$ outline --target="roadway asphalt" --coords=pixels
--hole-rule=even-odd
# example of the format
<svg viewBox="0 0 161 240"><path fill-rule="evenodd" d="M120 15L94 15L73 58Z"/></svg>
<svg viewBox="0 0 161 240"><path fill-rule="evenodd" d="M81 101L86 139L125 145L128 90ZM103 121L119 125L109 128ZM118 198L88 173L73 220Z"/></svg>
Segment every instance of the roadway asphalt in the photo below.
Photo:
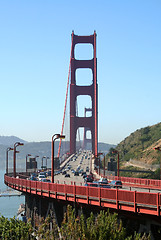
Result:
<svg viewBox="0 0 161 240"><path fill-rule="evenodd" d="M82 152L74 154L72 158L70 160L65 166L62 171L64 170L65 171L69 174L70 174L70 177L66 177L61 173L55 176L54 178L55 182L64 183L64 180L68 185L68 183L75 182L77 184L84 184L84 182L83 175L82 177L80 173L79 176L74 176L74 172L73 174L71 170L74 169L75 172L80 165L80 169L81 169L88 175L90 170L90 163L91 161L92 155L91 151L82 151ZM86 167L87 169L88 167L89 171L86 171ZM69 167L70 169L67 168Z"/></svg>
<svg viewBox="0 0 161 240"><path fill-rule="evenodd" d="M70 184L75 182L76 185L85 185L84 180L83 175L82 177L80 173L79 176L74 176L74 172L73 174L71 170L74 169L75 172L79 166L83 171L84 173L85 171L87 175L89 174L90 170L91 163L93 156L91 151L87 150L82 150L84 151L74 154L66 164L63 169L62 172L65 171L70 175L70 177L66 177L61 173L58 174L54 176L54 182L60 183L65 184L63 183ZM122 188L124 190L130 191L149 192L153 193L160 192L161 192L161 189L159 190L147 188L142 188L127 186L123 185ZM93 161L92 164L92 173L94 169ZM89 170L87 173L86 169L88 166ZM97 180L99 177L100 176L97 176Z"/></svg>

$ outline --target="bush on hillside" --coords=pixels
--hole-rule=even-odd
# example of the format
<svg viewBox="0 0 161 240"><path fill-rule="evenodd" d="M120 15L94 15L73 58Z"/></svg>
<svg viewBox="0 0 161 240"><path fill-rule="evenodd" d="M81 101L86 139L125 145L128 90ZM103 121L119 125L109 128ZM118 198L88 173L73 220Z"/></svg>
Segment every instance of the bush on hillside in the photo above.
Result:
<svg viewBox="0 0 161 240"><path fill-rule="evenodd" d="M14 218L8 219L0 216L0 239L6 240L10 239L15 240L34 240L38 239L58 240L60 239L65 240L126 240L151 240L150 235L146 236L145 235L141 236L141 234L134 233L134 236L128 236L126 229L122 225L122 221L117 219L117 214L111 214L108 212L101 211L99 214L95 215L92 212L86 220L83 214L79 217L75 215L75 210L71 206L67 206L67 212L64 214L64 218L60 228L55 221L52 222L50 217L47 217L44 221L44 218L37 227L37 231L31 226L31 222L25 223L21 221Z"/></svg>

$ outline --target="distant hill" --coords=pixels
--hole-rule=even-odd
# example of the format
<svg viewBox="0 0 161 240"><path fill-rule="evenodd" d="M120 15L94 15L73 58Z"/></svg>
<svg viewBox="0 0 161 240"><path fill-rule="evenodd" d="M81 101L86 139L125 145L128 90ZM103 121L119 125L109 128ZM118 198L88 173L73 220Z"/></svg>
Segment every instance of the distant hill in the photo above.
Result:
<svg viewBox="0 0 161 240"><path fill-rule="evenodd" d="M8 146L12 145L16 142L20 142L25 143L28 141L23 141L25 140L19 138L15 136L0 136L0 145L4 145Z"/></svg>
<svg viewBox="0 0 161 240"><path fill-rule="evenodd" d="M117 145L116 149L119 151L120 155L120 160L123 161L129 161L130 159L139 161L148 164L155 164L160 163L161 157L161 153L153 149L156 147L161 147L161 123L159 123L152 126L148 126L144 128L139 129L132 133L130 135Z"/></svg>
<svg viewBox="0 0 161 240"><path fill-rule="evenodd" d="M51 142L46 141L44 142L28 142L24 140L14 136L10 136L12 137L0 137L0 168L4 169L6 164L6 151L7 147L12 146L13 148L14 143L17 142L23 142L25 146L20 146L16 148L19 152L16 157L17 161L17 168L25 169L25 162L26 156L27 154L31 154L33 156L39 155L39 158L37 158L39 168L41 165L42 157L44 156L49 157L48 164L51 165ZM112 145L104 143L99 143L98 146L98 151L105 152L106 154L111 147L115 147L115 145ZM69 142L66 141L62 141L62 151L65 152L69 150ZM13 169L13 151L9 151L9 167ZM55 156L58 153L59 141L55 141Z"/></svg>
<svg viewBox="0 0 161 240"><path fill-rule="evenodd" d="M114 148L117 146L113 144L109 144L100 142L98 144L98 152L102 152L106 154L107 154L110 148Z"/></svg>

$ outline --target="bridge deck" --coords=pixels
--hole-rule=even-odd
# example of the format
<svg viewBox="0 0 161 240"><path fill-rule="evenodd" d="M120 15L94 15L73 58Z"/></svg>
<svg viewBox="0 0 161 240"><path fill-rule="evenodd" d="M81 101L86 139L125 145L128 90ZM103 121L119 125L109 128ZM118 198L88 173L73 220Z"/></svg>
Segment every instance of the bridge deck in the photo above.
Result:
<svg viewBox="0 0 161 240"><path fill-rule="evenodd" d="M74 184L72 185L52 183L48 183L33 181L17 178L10 177L5 174L5 183L10 187L16 190L26 193L34 194L45 197L57 199L65 201L74 202L85 204L98 206L104 208L111 208L121 210L153 215L160 216L161 212L160 210L161 202L161 194L159 193L138 192L134 191L130 191L118 189L107 189L94 187L84 186L79 186Z"/></svg>

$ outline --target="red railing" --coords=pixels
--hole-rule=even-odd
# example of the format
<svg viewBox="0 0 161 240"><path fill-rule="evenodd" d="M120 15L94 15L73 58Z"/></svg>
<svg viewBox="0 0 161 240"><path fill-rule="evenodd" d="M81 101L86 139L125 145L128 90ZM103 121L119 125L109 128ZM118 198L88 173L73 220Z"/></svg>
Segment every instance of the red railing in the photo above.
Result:
<svg viewBox="0 0 161 240"><path fill-rule="evenodd" d="M109 189L96 187L82 186L78 186L74 184L70 185L66 184L50 183L26 180L26 179L15 178L5 175L5 182L8 186L20 191L38 195L67 201L71 202L75 202L102 207L108 208L112 208L120 210L124 210L134 212L153 215L160 216L161 197L161 193L152 193L144 192L130 191L119 189Z"/></svg>
<svg viewBox="0 0 161 240"><path fill-rule="evenodd" d="M148 179L138 178L122 177L113 176L109 175L110 176L106 176L104 177L108 177L109 180L120 180L124 183L130 184L141 185L149 188L150 187L156 189L160 188L161 190L161 180ZM97 171L96 171L97 173L99 172ZM102 175L101 175L102 177L104 176Z"/></svg>

